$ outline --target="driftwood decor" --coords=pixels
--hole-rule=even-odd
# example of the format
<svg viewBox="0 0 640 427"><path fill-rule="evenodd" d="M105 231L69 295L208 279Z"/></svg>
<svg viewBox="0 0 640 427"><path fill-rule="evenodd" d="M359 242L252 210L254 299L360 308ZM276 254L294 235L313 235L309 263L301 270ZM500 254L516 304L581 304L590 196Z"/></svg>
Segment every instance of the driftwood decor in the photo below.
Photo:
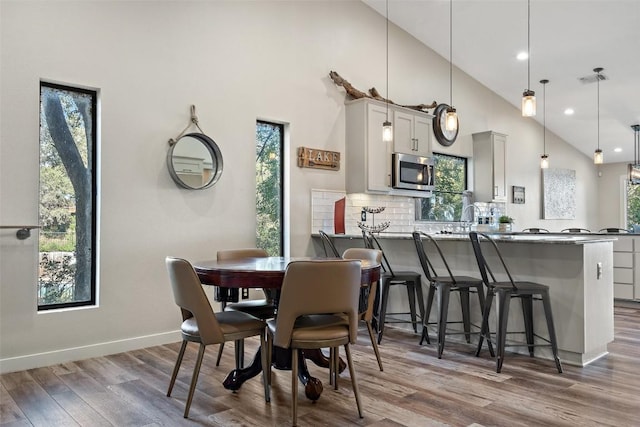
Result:
<svg viewBox="0 0 640 427"><path fill-rule="evenodd" d="M388 100L381 96L375 87L369 89L369 93L362 92L351 85L348 81L343 78L335 71L330 71L329 75L335 84L344 88L348 95L355 99L365 98L369 98L395 105L407 108L425 112L429 109L433 109L437 106L437 102L435 100L430 104L406 105L395 104L392 100Z"/></svg>

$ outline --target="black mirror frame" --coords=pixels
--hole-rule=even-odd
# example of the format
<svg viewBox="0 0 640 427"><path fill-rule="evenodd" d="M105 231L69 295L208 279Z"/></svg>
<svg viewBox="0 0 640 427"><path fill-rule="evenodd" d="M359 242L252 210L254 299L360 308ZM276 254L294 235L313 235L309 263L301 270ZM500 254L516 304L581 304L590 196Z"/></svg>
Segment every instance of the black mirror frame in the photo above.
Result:
<svg viewBox="0 0 640 427"><path fill-rule="evenodd" d="M202 190L210 187L217 183L223 171L223 160L221 152L219 148L213 139L202 133L190 133L181 136L175 143L171 144L167 154L167 166L170 174L175 183L181 187L192 190ZM173 165L173 154L174 148L181 139L186 137L191 137L201 142L207 149L211 155L215 168L213 175L206 184L200 187L193 187L185 183L177 174Z"/></svg>

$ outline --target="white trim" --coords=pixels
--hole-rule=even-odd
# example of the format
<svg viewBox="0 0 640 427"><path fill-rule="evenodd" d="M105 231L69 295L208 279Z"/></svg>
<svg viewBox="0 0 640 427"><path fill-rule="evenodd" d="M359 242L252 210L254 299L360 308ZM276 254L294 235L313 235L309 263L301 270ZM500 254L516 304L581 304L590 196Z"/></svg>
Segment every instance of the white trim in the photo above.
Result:
<svg viewBox="0 0 640 427"><path fill-rule="evenodd" d="M180 330L132 338L89 345L15 357L0 359L0 374L30 369L47 366L95 357L135 350L143 348L176 342L181 340Z"/></svg>
<svg viewBox="0 0 640 427"><path fill-rule="evenodd" d="M620 223L619 228L629 228L627 225L627 175L620 175L620 197L621 203L619 215L619 219Z"/></svg>

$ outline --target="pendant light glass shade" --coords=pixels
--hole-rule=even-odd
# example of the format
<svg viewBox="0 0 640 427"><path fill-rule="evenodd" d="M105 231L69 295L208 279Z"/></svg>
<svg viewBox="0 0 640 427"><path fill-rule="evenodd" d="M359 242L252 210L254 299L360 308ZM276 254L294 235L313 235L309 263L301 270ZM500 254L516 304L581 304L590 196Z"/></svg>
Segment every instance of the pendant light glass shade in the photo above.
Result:
<svg viewBox="0 0 640 427"><path fill-rule="evenodd" d="M383 137L382 137L384 142L389 142L393 141L393 128L391 122L387 121L386 120L383 124Z"/></svg>
<svg viewBox="0 0 640 427"><path fill-rule="evenodd" d="M386 0L386 119L383 125L382 132L382 138L383 142L393 142L393 126L389 119L389 85L388 81L389 69L389 57L388 53L389 49L388 47L389 43L389 13L388 0Z"/></svg>
<svg viewBox="0 0 640 427"><path fill-rule="evenodd" d="M452 107L448 107L446 112L445 119L445 129L448 131L456 131L458 127L458 120L457 116L456 109Z"/></svg>
<svg viewBox="0 0 640 427"><path fill-rule="evenodd" d="M549 156L545 154L544 153L541 157L541 160L540 165L541 169L548 169L549 167L549 160L548 158Z"/></svg>
<svg viewBox="0 0 640 427"><path fill-rule="evenodd" d="M531 90L526 90L523 92L522 105L522 117L531 117L536 115L536 101L535 92Z"/></svg>
<svg viewBox="0 0 640 427"><path fill-rule="evenodd" d="M603 70L603 68L599 67L592 70L596 72L597 90L597 148L594 153L594 164L598 165L603 164L604 158L603 153L599 146L600 127L599 110L599 99L600 95L599 87L601 78L600 74Z"/></svg>
<svg viewBox="0 0 640 427"><path fill-rule="evenodd" d="M540 165L541 169L545 169L549 168L549 157L546 152L546 86L549 82L548 78L539 81L543 86L543 153L541 159Z"/></svg>
<svg viewBox="0 0 640 427"><path fill-rule="evenodd" d="M602 150L598 148L598 149L595 150L594 155L594 164L600 165L598 164L603 164L604 158Z"/></svg>
<svg viewBox="0 0 640 427"><path fill-rule="evenodd" d="M522 117L531 117L536 115L536 103L535 92L530 89L530 20L530 0L527 1L528 6L527 19L527 89L523 92L522 103L521 110L522 108Z"/></svg>
<svg viewBox="0 0 640 427"><path fill-rule="evenodd" d="M631 126L634 132L634 162L628 165L629 171L629 184L636 185L640 184L640 124L636 124Z"/></svg>

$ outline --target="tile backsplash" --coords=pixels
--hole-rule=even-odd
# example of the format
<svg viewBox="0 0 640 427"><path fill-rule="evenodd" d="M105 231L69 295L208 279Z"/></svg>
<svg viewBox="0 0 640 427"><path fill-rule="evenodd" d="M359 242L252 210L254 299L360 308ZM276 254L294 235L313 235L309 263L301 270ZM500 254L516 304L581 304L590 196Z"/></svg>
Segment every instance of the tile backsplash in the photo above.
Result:
<svg viewBox="0 0 640 427"><path fill-rule="evenodd" d="M346 197L345 216L345 234L350 235L358 235L362 233L357 223L362 222L369 226L377 225L386 221L390 221L390 226L384 231L390 233L408 233L418 230L426 232L437 232L442 230L455 231L455 227L459 227L460 222L427 222L415 220L415 198L409 197L365 194L361 193L349 194L343 191L321 190L312 189L312 203L311 234L317 234L320 229L330 234L334 234L334 204L338 200ZM385 207L384 211L376 214L367 214L366 221L361 221L361 214L363 207ZM499 213L505 209L498 206Z"/></svg>

